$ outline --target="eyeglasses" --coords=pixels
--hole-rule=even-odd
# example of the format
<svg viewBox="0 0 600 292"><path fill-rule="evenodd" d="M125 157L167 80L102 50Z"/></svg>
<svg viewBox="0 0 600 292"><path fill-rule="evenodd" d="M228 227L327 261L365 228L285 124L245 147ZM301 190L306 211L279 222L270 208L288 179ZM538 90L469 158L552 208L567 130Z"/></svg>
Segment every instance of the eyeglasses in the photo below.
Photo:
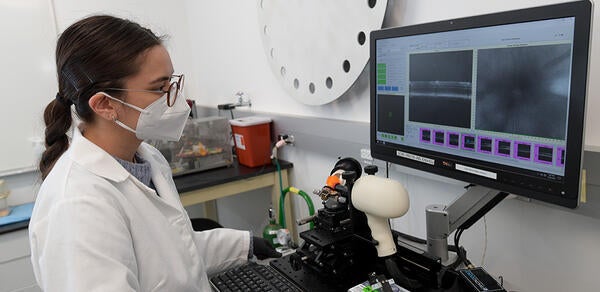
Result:
<svg viewBox="0 0 600 292"><path fill-rule="evenodd" d="M167 98L167 104L170 108L174 105L177 98L179 94L183 89L184 83L184 75L182 74L180 75L172 75L171 79L175 78L175 80L170 82L170 84L167 90L138 90L134 89L112 88L106 88L105 90L125 91L130 92L140 92L161 93L166 94Z"/></svg>

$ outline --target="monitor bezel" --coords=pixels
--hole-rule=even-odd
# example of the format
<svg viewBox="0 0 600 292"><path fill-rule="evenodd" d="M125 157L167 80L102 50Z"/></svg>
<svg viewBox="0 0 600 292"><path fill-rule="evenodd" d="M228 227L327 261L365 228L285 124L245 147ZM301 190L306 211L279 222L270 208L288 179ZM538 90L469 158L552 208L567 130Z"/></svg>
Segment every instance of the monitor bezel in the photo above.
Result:
<svg viewBox="0 0 600 292"><path fill-rule="evenodd" d="M370 32L370 104L371 110L370 145L372 157L386 161L471 183L571 208L578 207L581 185L581 180L586 101L591 21L592 3L587 1L570 2L502 12L386 29ZM510 184L459 171L419 162L397 156L396 150L431 158L446 159L451 162L465 160L464 157L396 144L392 147L377 143L376 114L376 96L377 92L376 77L376 41L382 39L441 32L550 19L561 18L574 16L575 22L573 45L573 57L567 135L565 174L564 176L566 195L559 195L530 189L514 184ZM500 164L496 164L500 170L511 171L509 167Z"/></svg>

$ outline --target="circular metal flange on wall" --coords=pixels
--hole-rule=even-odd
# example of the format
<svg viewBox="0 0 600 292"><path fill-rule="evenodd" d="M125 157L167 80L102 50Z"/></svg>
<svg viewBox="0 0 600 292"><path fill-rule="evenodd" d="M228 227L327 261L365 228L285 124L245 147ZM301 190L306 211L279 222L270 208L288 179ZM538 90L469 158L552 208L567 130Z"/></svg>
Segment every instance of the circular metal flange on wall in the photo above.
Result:
<svg viewBox="0 0 600 292"><path fill-rule="evenodd" d="M259 27L264 49L272 70L282 86L299 102L310 105L322 105L333 101L345 93L358 78L369 60L369 32L381 28L387 6L387 0L258 0Z"/></svg>

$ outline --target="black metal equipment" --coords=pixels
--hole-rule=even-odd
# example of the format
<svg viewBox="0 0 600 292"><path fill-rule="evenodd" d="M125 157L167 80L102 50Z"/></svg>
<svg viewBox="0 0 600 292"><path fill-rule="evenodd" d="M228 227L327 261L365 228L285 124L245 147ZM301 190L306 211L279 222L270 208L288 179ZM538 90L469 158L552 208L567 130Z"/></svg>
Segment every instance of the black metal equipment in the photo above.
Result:
<svg viewBox="0 0 600 292"><path fill-rule="evenodd" d="M303 220L303 224L311 221L316 225L314 229L302 232L300 236L305 242L294 254L272 261L271 265L307 291L345 291L355 285L367 280L370 273L382 274L402 285L415 291L433 291L444 282L440 280L441 262L439 258L431 256L424 251L404 244L397 240L398 253L388 258L378 258L375 247L378 243L372 239L365 214L352 206L351 199L352 187L362 173L360 163L352 158L343 158L336 163L326 184L321 190L314 192L321 197L324 207L318 210L317 216ZM389 261L394 261L397 271L390 271ZM369 173L378 169L369 166ZM340 183L330 176L338 176ZM394 233L394 237L398 240L398 233Z"/></svg>
<svg viewBox="0 0 600 292"><path fill-rule="evenodd" d="M376 247L379 243L372 238L365 214L353 207L351 198L353 185L362 173L360 163L352 158L343 158L336 163L325 186L315 192L322 200L323 208L319 209L316 216L299 220L300 224L314 222L315 229L302 232L299 236L305 241L293 254L271 261L270 265L305 291L346 291L350 288L369 279L369 274L383 275L389 279L394 279L395 283L412 291L438 291L455 292L464 291L464 285L455 269L456 265L444 265L441 257L429 253L426 241L395 231L391 231L398 251L394 254L386 257L378 257ZM377 173L377 166L366 166L365 172L371 174ZM449 250L456 252L458 247L448 246Z"/></svg>
<svg viewBox="0 0 600 292"><path fill-rule="evenodd" d="M360 163L352 158L339 159L332 170L330 178L327 185L315 193L320 196L324 207L318 210L317 216L313 218L314 229L300 233L300 237L306 242L290 258L290 263L295 271L303 269L309 272L331 280L335 287L341 289L347 289L346 285L354 282L358 279L366 278L369 271L373 269L373 258L377 257L371 238L365 214L352 207L351 200L352 186L362 173Z"/></svg>

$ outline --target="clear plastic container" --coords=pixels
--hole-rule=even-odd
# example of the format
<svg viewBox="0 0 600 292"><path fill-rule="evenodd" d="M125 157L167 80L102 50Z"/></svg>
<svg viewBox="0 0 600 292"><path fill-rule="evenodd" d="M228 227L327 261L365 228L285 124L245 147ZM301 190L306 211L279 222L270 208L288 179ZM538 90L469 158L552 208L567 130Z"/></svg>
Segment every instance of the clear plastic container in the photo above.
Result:
<svg viewBox="0 0 600 292"><path fill-rule="evenodd" d="M196 119L188 119L181 138L179 142L156 140L147 141L158 149L169 162L174 176L186 174L221 167L229 166L233 163L232 147L230 143L231 139L231 128L226 118L216 116Z"/></svg>
<svg viewBox="0 0 600 292"><path fill-rule="evenodd" d="M10 193L8 189L4 180L0 180L0 217L2 217L6 216L10 214L10 209L8 205L8 197Z"/></svg>

